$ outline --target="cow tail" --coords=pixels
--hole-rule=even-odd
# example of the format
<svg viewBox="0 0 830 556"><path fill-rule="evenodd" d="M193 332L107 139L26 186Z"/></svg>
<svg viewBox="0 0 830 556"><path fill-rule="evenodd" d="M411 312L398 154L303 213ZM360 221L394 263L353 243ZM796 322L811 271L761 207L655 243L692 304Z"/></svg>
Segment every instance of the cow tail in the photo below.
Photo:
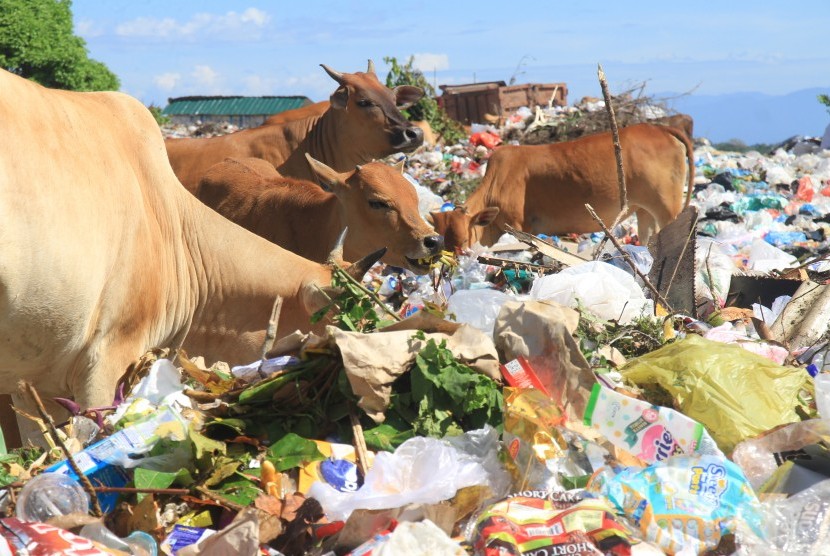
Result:
<svg viewBox="0 0 830 556"><path fill-rule="evenodd" d="M676 128L668 126L662 127L685 145L689 169L688 174L688 179L686 196L684 205L684 209L689 206L694 188L695 171L694 158L694 148L691 139L687 136L685 132Z"/></svg>

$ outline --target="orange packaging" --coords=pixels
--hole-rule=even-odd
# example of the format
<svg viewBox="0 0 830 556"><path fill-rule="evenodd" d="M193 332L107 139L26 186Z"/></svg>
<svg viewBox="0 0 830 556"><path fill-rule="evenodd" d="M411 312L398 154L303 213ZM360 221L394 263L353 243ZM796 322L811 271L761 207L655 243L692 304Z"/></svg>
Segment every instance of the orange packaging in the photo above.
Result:
<svg viewBox="0 0 830 556"><path fill-rule="evenodd" d="M524 357L520 356L510 361L503 365L500 365L501 372L506 381L510 386L518 388L533 388L539 390L550 398L550 394L541 382L538 376L529 363Z"/></svg>

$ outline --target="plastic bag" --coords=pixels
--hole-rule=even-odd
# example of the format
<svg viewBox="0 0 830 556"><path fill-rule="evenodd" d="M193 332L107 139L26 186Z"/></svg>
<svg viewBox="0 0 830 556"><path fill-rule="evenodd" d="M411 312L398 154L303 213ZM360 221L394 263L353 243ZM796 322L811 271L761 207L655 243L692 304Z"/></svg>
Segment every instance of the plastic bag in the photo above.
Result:
<svg viewBox="0 0 830 556"><path fill-rule="evenodd" d="M64 556L70 554L82 554L86 556L105 556L126 555L128 553L109 548L63 529L43 523L23 521L16 518L2 518L0 522L0 554L16 556Z"/></svg>
<svg viewBox="0 0 830 556"><path fill-rule="evenodd" d="M817 484L784 500L776 500L762 503L759 508L763 535L744 524L738 524L737 539L740 548L735 555L747 556L762 554L770 556L800 556L808 554L814 556L830 556L830 478Z"/></svg>
<svg viewBox="0 0 830 556"><path fill-rule="evenodd" d="M776 242L769 240L773 234L790 234L790 232L770 232L766 235L767 241L758 239L753 240L750 250L750 257L748 267L753 270L764 272L768 272L772 270L781 270L797 264L797 258L792 256L771 244ZM788 241L784 241L785 246Z"/></svg>
<svg viewBox="0 0 830 556"><path fill-rule="evenodd" d="M696 305L700 307L699 314L705 315L716 309L724 306L730 287L732 274L737 270L735 263L723 250L717 242L703 238L698 238L695 254L695 265L696 271L694 288Z"/></svg>
<svg viewBox="0 0 830 556"><path fill-rule="evenodd" d="M534 281L530 294L532 300L552 300L567 306L576 307L577 301L599 317L605 320L617 320L624 325L642 314L653 314L653 302L645 298L642 290L630 274L607 263L591 261L564 270L556 274L545 276Z"/></svg>
<svg viewBox="0 0 830 556"><path fill-rule="evenodd" d="M745 440L737 445L732 455L732 460L741 467L753 487L758 491L766 483L782 464L789 460L797 460L804 447L812 444L823 443L830 443L830 421L822 419L812 419L785 426L758 437Z"/></svg>
<svg viewBox="0 0 830 556"><path fill-rule="evenodd" d="M761 356L749 352L735 345L713 342L691 334L684 339L628 362L620 371L623 376L645 390L645 398L657 404L655 397L661 397L660 405L671 405L690 418L703 424L724 452L728 454L738 442L783 424L800 421L795 409L800 404L799 393L802 388L809 388L809 375L800 368L780 366ZM672 397L668 401L656 391L655 384Z"/></svg>
<svg viewBox="0 0 830 556"><path fill-rule="evenodd" d="M331 520L345 520L355 509L391 509L417 503L424 504L434 504L453 497L460 488L475 485L489 485L496 495L503 495L508 487L510 479L500 467L496 471L488 458L497 457L498 435L495 429L487 427L484 433L466 433L455 438L452 444L446 440L422 437L413 438L404 442L392 453L383 452L376 455L373 465L366 474L362 487L353 493L339 492L327 484L319 482L313 484L307 495L319 501ZM466 452L457 447L458 442L474 441L479 446L474 454ZM502 492L494 492L501 487Z"/></svg>
<svg viewBox="0 0 830 556"><path fill-rule="evenodd" d="M646 541L654 543L671 554L691 549L696 553L715 548L723 535L735 531L738 517L747 521L752 530L758 531L757 498L737 465L723 458L705 455L701 456L676 456L642 469L631 467L622 470L616 475L608 468L595 475L586 488L587 492L604 496L621 512L631 519L644 535Z"/></svg>
<svg viewBox="0 0 830 556"><path fill-rule="evenodd" d="M459 290L449 297L446 312L455 316L456 322L466 323L480 330L492 338L496 320L502 307L505 303L515 298L498 290L482 289L474 290Z"/></svg>

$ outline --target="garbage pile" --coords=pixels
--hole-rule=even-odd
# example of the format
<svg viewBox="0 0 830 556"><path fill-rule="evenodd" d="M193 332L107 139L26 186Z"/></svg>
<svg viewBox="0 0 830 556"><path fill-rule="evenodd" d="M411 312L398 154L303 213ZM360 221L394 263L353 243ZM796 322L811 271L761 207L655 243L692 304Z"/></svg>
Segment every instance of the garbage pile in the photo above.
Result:
<svg viewBox="0 0 830 556"><path fill-rule="evenodd" d="M827 334L830 204L830 151L736 154L698 147L694 203L648 247L637 245L633 222L616 228L621 252L600 234L560 237L505 234L496 245L437 260L427 276L378 265L359 282L336 268L333 282L343 293L315 318L327 320L321 332L266 338L260 360L233 367L179 351L155 350L138 359L122 380L122 393L109 408L82 408L68 400L55 400L71 414L52 430L47 416L31 416L45 432L35 445L0 456L0 552L27 554L463 555L830 554L830 345ZM467 143L418 152L410 158L408 173L421 195L421 212L449 209L484 172L488 155L507 137L504 129L476 125Z"/></svg>

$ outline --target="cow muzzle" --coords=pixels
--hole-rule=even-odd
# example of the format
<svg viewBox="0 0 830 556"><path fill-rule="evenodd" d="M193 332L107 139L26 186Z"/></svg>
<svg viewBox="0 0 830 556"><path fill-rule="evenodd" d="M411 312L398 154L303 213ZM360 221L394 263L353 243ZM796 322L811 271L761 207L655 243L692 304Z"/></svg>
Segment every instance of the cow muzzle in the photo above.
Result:
<svg viewBox="0 0 830 556"><path fill-rule="evenodd" d="M444 238L439 235L431 235L423 238L422 245L424 255L420 257L414 258L407 256L405 258L410 269L417 273L425 273L429 268L433 261L440 256L444 247Z"/></svg>
<svg viewBox="0 0 830 556"><path fill-rule="evenodd" d="M397 128L393 134L391 144L394 149L404 152L411 152L423 144L423 132L419 127L413 126Z"/></svg>

